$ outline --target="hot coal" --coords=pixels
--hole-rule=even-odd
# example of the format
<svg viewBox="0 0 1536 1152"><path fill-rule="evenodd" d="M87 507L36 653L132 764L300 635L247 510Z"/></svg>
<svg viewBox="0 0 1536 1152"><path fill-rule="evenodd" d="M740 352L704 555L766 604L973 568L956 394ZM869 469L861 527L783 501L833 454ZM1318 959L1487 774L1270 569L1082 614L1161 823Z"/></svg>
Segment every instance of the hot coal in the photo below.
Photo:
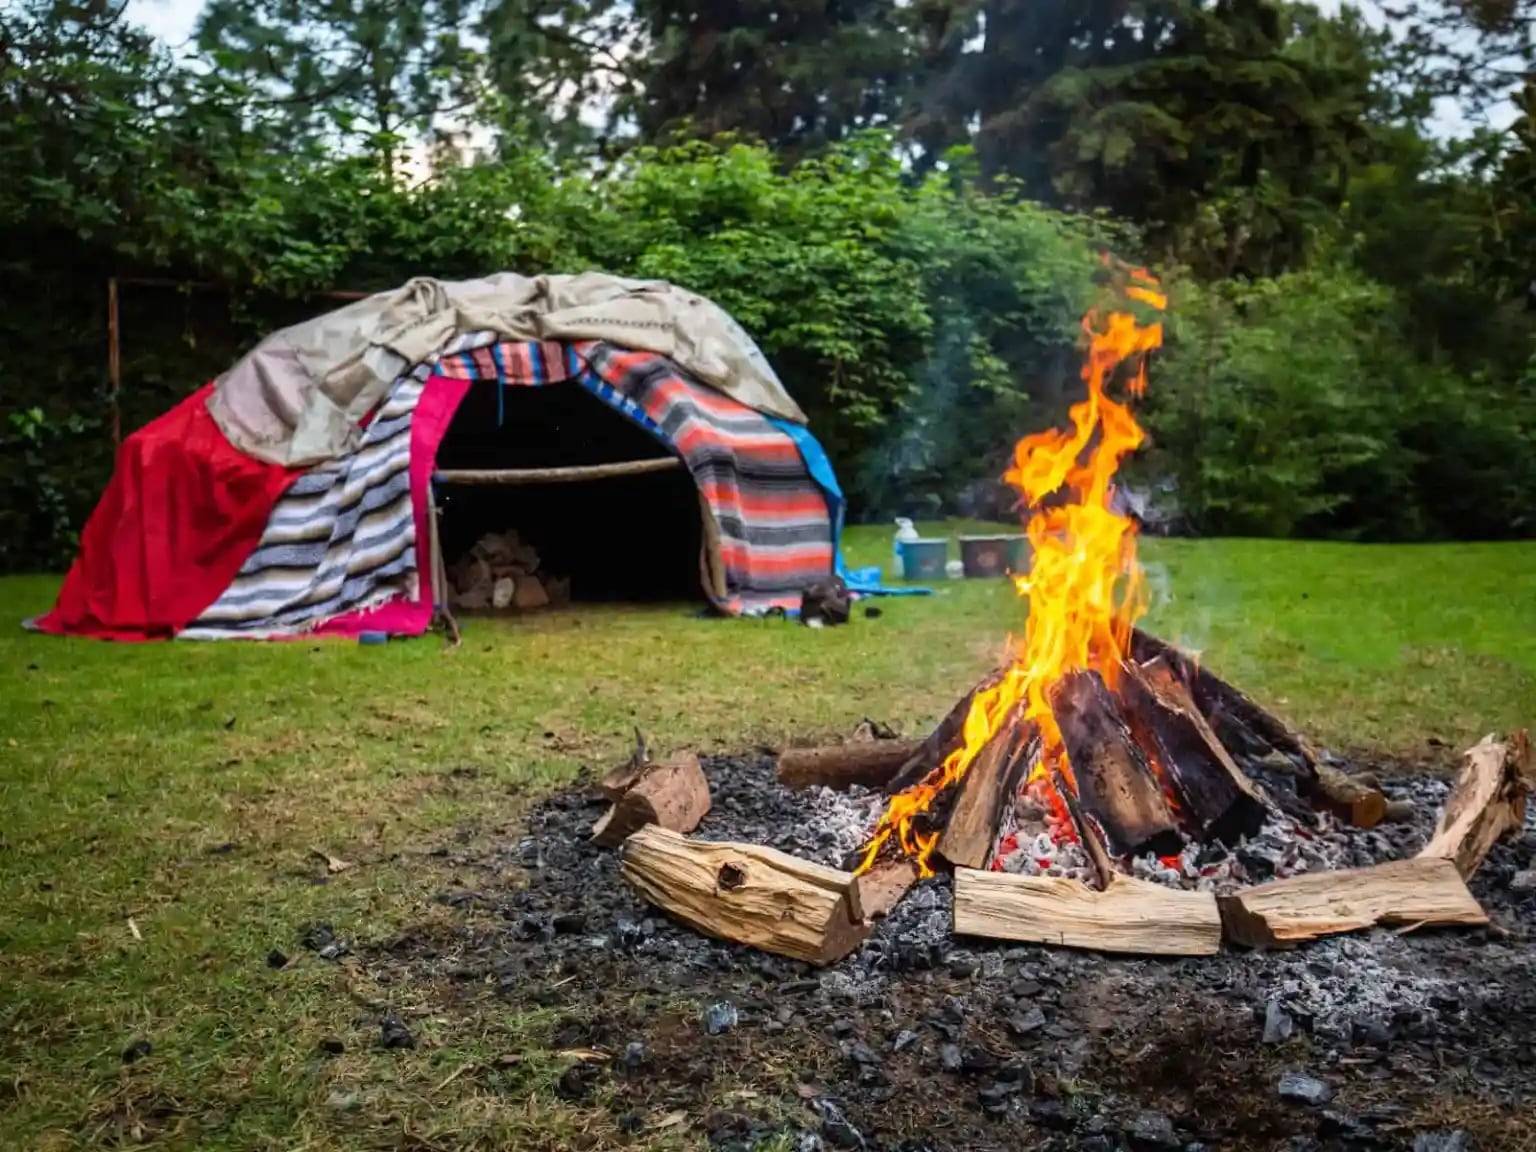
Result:
<svg viewBox="0 0 1536 1152"><path fill-rule="evenodd" d="M1291 953L1228 952L1200 960L1147 960L952 938L949 881L942 876L918 884L852 956L825 971L703 936L646 906L620 878L617 854L591 845L587 836L602 804L583 786L536 804L517 835L474 852L455 842L451 888L474 898L432 913L463 918L456 937L424 947L398 941L361 959L436 988L452 972L480 974L452 986L498 998L486 1011L537 1009L558 1019L547 1048L603 1047L612 1058L569 1086L588 1104L617 1092L611 1116L686 1111L722 1150L809 1139L876 1149L1124 1148L1163 1132L1146 1115L1174 1117L1179 1137L1214 1148L1332 1147L1321 1126L1395 1107L1379 1147L1408 1150L1417 1129L1443 1131L1444 1067L1470 1068L1511 1117L1536 1087L1536 1050L1526 1022L1535 1014L1536 893L1511 888L1515 875L1536 865L1536 812L1527 838L1495 849L1473 882L1474 893L1509 934L1380 932L1328 939ZM706 759L714 804L696 836L764 843L828 865L841 865L861 841L884 800L866 793L791 792L776 785L771 757ZM1368 832L1326 826L1315 833L1321 863L1368 864L1410 853L1425 839L1446 786L1437 779L1388 780L1387 792L1417 801L1413 823ZM727 1085L746 1082L765 1102L746 1122L703 1126ZM1286 1072L1297 1072L1337 1091L1325 1108L1283 1101L1277 1088ZM815 1091L783 1102L768 1085L797 1067ZM705 1016L722 1003L735 1008L735 1026L712 1034ZM638 1073L622 1059L636 1044L647 1054ZM833 1100L843 1128L813 1101ZM1292 1022L1289 1035L1265 1026L1282 1016Z"/></svg>

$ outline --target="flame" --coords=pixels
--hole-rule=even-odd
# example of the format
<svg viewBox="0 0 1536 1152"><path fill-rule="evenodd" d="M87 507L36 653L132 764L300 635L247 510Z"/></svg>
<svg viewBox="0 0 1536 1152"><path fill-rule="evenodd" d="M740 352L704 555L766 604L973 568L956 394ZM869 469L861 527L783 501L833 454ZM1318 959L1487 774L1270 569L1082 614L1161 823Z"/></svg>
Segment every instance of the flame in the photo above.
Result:
<svg viewBox="0 0 1536 1152"><path fill-rule="evenodd" d="M964 720L961 745L929 777L892 799L870 838L857 872L868 870L889 842L916 861L921 876L932 876L930 860L940 834L921 825L938 795L961 780L988 741L1017 713L1040 731L1041 750L1032 779L1057 773L1072 787L1071 767L1049 699L1052 687L1070 672L1096 670L1113 691L1134 624L1146 607L1141 570L1136 557L1136 522L1113 509L1113 479L1122 460L1142 444L1146 435L1126 405L1109 396L1109 387L1130 363L1126 388L1133 398L1144 395L1147 384L1146 354L1162 346L1162 323L1142 324L1132 312L1092 310L1083 320L1087 351L1082 373L1087 397L1069 409L1070 427L1044 431L1020 440L1005 480L1020 491L1030 512L1025 531L1034 552L1029 573L1014 580L1029 606L1022 646L1015 648L1000 681L977 692ZM1145 269L1133 269L1120 289L1125 297L1161 312L1167 300L1156 280Z"/></svg>

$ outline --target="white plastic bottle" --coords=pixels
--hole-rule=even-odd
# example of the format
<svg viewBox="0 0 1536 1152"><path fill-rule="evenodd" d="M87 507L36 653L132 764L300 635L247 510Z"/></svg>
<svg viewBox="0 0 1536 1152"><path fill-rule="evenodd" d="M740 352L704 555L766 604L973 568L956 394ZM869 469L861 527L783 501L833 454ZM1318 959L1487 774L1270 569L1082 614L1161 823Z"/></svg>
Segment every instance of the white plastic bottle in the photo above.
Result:
<svg viewBox="0 0 1536 1152"><path fill-rule="evenodd" d="M906 579L906 568L903 547L905 543L920 540L919 535L912 520L898 517L895 521L897 528L893 543L894 569L896 579Z"/></svg>

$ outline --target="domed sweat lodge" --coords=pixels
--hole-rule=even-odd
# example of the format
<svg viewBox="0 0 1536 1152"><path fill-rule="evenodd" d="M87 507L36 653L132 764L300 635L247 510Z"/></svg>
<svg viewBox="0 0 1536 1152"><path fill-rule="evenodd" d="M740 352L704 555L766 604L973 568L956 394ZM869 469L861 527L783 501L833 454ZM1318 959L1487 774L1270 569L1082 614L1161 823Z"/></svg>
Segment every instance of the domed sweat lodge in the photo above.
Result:
<svg viewBox="0 0 1536 1152"><path fill-rule="evenodd" d="M590 274L530 278L508 273L460 283L420 278L266 337L235 366L125 441L108 488L84 529L80 552L50 613L28 624L39 631L127 640L253 638L372 632L420 635L462 580L500 552L521 558L521 569L577 600L706 600L725 615L798 610L804 588L838 570L842 497L828 460L758 346L718 305L673 285ZM497 580L495 607L511 602L514 579Z"/></svg>

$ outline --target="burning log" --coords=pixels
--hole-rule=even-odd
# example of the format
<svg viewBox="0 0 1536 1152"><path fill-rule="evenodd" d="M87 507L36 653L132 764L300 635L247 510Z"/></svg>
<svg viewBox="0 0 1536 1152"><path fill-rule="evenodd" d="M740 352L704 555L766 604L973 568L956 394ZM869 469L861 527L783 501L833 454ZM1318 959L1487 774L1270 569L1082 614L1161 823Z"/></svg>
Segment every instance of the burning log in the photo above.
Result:
<svg viewBox="0 0 1536 1152"><path fill-rule="evenodd" d="M1430 839L1420 856L1452 860L1463 878L1470 879L1498 840L1524 827L1527 797L1533 786L1531 750L1528 734L1521 730L1506 741L1498 742L1490 735L1464 754L1463 766Z"/></svg>
<svg viewBox="0 0 1536 1152"><path fill-rule="evenodd" d="M1428 855L1365 868L1301 875L1249 889L1218 901L1227 938L1235 943L1257 949L1292 947L1321 937L1367 929L1377 925L1442 926L1484 926L1490 922L1452 861Z"/></svg>
<svg viewBox="0 0 1536 1152"><path fill-rule="evenodd" d="M887 739L853 742L808 749L788 749L778 757L777 779L790 788L799 789L818 785L841 790L856 785L883 789L925 744L916 741Z"/></svg>
<svg viewBox="0 0 1536 1152"><path fill-rule="evenodd" d="M976 695L996 685L1002 679L1002 673L995 671L964 695L888 783L886 793L892 795L904 791L921 781L940 766L962 741L964 725Z"/></svg>
<svg viewBox="0 0 1536 1152"><path fill-rule="evenodd" d="M1165 660L1158 658L1145 665L1126 664L1121 691L1130 727L1142 749L1150 750L1156 765L1164 771L1202 843L1218 839L1228 845L1236 845L1242 837L1255 834L1264 823L1269 807L1266 797L1243 774L1204 719L1183 682Z"/></svg>
<svg viewBox="0 0 1536 1152"><path fill-rule="evenodd" d="M1355 780L1331 767L1307 738L1294 731L1252 699L1164 641L1138 629L1132 633L1131 656L1142 665L1160 659L1183 681L1196 705L1224 746L1260 757L1274 751L1286 760L1285 770L1296 779L1297 792L1317 808L1331 812L1338 819L1355 827L1372 828L1388 816L1387 800L1380 790Z"/></svg>
<svg viewBox="0 0 1536 1152"><path fill-rule="evenodd" d="M936 850L955 867L984 868L990 863L1000 818L1005 805L1016 792L1031 761L1038 755L1039 746L1031 727L1016 717L1010 719L977 755L958 786L959 791Z"/></svg>
<svg viewBox="0 0 1536 1152"><path fill-rule="evenodd" d="M605 847L615 847L637 830L647 825L658 825L673 832L686 833L697 827L712 805L709 788L697 755L685 752L660 763L647 763L594 826L592 832L593 842ZM620 769L607 779L617 786Z"/></svg>
<svg viewBox="0 0 1536 1152"><path fill-rule="evenodd" d="M1097 891L1075 880L1058 877L1032 877L959 869L954 878L954 931L958 935L1145 955L1200 956L1218 953L1222 936L1222 922L1215 897L1207 892L1177 890L1115 874L1104 891Z"/></svg>
<svg viewBox="0 0 1536 1152"><path fill-rule="evenodd" d="M814 864L769 848L749 844L696 842L669 830L654 826L640 829L625 841L622 856L622 877L647 901L703 933L818 965L830 964L851 952L870 934L854 875Z"/></svg>
<svg viewBox="0 0 1536 1152"><path fill-rule="evenodd" d="M1085 814L1103 828L1109 849L1117 855L1176 855L1185 846L1159 783L1102 679L1095 672L1077 671L1062 678L1053 690L1051 704L1068 756L1079 801Z"/></svg>

